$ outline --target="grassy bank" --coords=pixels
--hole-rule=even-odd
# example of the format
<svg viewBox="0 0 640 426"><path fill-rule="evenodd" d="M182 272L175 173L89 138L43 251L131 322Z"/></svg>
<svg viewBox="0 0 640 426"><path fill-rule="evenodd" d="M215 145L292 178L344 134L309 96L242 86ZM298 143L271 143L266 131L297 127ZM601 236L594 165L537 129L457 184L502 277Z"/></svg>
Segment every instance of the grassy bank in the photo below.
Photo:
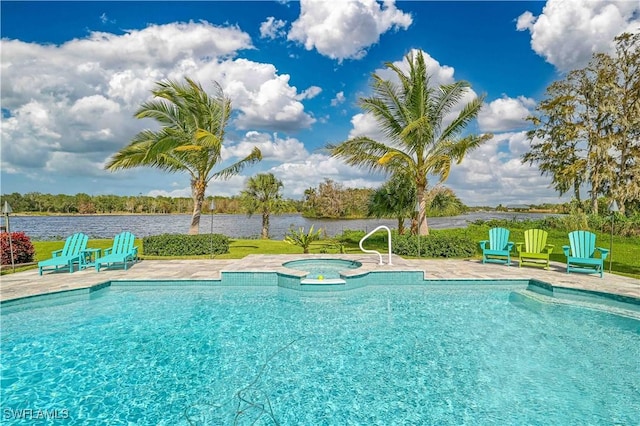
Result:
<svg viewBox="0 0 640 426"><path fill-rule="evenodd" d="M298 247L279 240L230 239L230 252L215 257L219 259L239 259L251 254L295 254L302 253L302 249ZM640 238L614 236L612 255L612 269L614 273L640 279ZM361 253L357 239L351 238L340 242L336 239L316 241L310 246L310 253L341 253L354 254ZM489 225L471 225L467 228L440 230L432 230L432 234L464 235L476 242L488 238ZM568 244L567 232L558 230L549 230L548 243L555 246L550 260L564 263L566 259L562 250L562 246ZM64 241L35 241L36 261L49 258L51 252L63 247ZM375 249L386 254L387 248L386 236L382 233L371 237L364 245L368 248ZM88 246L92 248L110 248L113 242L111 239L91 239ZM598 246L609 248L610 236L606 234L596 232ZM523 237L525 229L511 229L511 241L518 242L524 241ZM141 257L147 259L166 259L162 257L145 256L141 239L135 242L140 248ZM208 259L209 255L187 257L197 259ZM609 271L609 258L605 263L605 269ZM479 245L475 257L480 259ZM19 270L34 268L36 266L30 266ZM6 273L11 271L6 269L1 272Z"/></svg>

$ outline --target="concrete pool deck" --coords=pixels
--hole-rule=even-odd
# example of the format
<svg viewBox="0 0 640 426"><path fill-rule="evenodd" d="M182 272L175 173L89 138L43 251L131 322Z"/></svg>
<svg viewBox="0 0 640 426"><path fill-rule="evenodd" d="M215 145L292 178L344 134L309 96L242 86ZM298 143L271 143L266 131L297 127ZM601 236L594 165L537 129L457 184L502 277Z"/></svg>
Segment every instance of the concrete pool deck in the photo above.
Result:
<svg viewBox="0 0 640 426"><path fill-rule="evenodd" d="M249 255L242 259L162 260L144 260L130 266L129 270L115 269L103 269L98 274L93 267L70 274L66 272L46 272L40 277L37 269L11 274L3 275L0 279L0 302L32 296L86 288L107 282L129 280L219 280L222 272L292 272L281 265L285 262L300 259L346 259L362 262L362 267L357 271L423 271L425 279L460 280L521 280L533 279L543 281L556 287L601 292L640 299L640 280L607 273L601 278L595 274L566 273L566 264L552 262L549 270L532 267L518 267L517 260L510 266L498 264L483 264L477 259L465 260L405 259L395 255L391 258L393 265L386 265L387 256L383 255L384 265L378 265L378 257L370 254L346 255L321 254L301 255Z"/></svg>

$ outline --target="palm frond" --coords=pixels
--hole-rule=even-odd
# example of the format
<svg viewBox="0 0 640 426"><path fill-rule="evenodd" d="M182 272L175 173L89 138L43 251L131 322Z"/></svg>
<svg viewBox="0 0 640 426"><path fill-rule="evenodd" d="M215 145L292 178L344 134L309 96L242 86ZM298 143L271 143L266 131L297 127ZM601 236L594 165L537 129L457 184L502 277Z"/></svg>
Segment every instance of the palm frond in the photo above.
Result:
<svg viewBox="0 0 640 426"><path fill-rule="evenodd" d="M260 149L255 146L252 151L248 156L243 159L224 169L212 175L212 178L228 179L230 177L239 173L243 168L247 166L255 163L262 160L262 155Z"/></svg>
<svg viewBox="0 0 640 426"><path fill-rule="evenodd" d="M448 114L455 105L457 105L464 96L470 87L469 83L465 81L458 81L454 83L441 85L437 94L434 100L433 107L434 105L433 113L434 117L443 117Z"/></svg>
<svg viewBox="0 0 640 426"><path fill-rule="evenodd" d="M465 106L458 115L441 133L439 139L444 140L451 139L460 133L472 120L476 118L481 108L484 101L484 96L482 96L474 99L465 105Z"/></svg>

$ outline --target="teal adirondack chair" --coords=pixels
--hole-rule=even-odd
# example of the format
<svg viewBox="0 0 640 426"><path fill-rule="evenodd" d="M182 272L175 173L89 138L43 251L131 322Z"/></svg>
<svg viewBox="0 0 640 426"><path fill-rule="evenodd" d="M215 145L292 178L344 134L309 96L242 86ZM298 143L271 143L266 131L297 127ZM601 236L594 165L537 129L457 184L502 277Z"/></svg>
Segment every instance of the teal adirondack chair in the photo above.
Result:
<svg viewBox="0 0 640 426"><path fill-rule="evenodd" d="M607 249L595 246L596 235L587 231L573 231L568 234L570 242L570 246L563 246L564 253L567 258L567 273L571 272L594 273L599 273L601 278L603 277L603 268L604 262L610 251ZM600 251L600 257L595 257L595 251Z"/></svg>
<svg viewBox="0 0 640 426"><path fill-rule="evenodd" d="M480 246L482 250L483 254L482 262L483 264L487 262L511 264L511 258L510 253L515 243L508 241L510 230L503 228L492 228L489 232L489 240L480 241Z"/></svg>
<svg viewBox="0 0 640 426"><path fill-rule="evenodd" d="M39 275L42 275L44 270L51 270L68 269L70 273L74 272L74 263L78 263L78 269L82 268L85 257L85 252L88 240L88 236L83 233L77 233L68 237L65 242L63 249L58 250L51 252L52 258L38 262Z"/></svg>
<svg viewBox="0 0 640 426"><path fill-rule="evenodd" d="M100 271L101 265L106 264L108 267L115 264L123 263L125 271L127 269L129 261L136 262L138 255L138 247L134 246L135 236L129 232L123 232L115 236L112 248L105 249L105 255L95 260L95 268L98 273Z"/></svg>
<svg viewBox="0 0 640 426"><path fill-rule="evenodd" d="M546 243L548 234L546 231L539 229L529 229L524 232L525 243L520 242L516 243L516 247L519 259L519 268L523 265L537 266L541 266L548 270L549 268L550 258L554 245L548 244Z"/></svg>

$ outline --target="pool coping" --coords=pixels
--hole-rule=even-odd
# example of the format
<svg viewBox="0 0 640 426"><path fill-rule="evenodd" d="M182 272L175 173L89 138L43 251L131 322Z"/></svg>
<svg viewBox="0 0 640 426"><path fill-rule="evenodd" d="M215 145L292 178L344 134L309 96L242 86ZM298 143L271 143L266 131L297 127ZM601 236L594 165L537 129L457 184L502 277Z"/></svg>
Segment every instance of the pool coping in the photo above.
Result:
<svg viewBox="0 0 640 426"><path fill-rule="evenodd" d="M640 280L606 273L603 279L596 275L566 273L566 264L552 264L550 270L530 267L523 268L513 265L482 264L479 260L433 259L406 259L395 255L391 258L393 265L379 265L377 257L369 255L315 255L249 255L242 259L226 260L215 259L197 260L174 260L166 261L144 260L127 269L107 269L99 273L89 269L70 274L66 272L50 273L40 276L33 270L2 276L0 280L0 308L27 302L37 296L48 295L59 297L63 293L74 294L91 293L112 284L132 282L171 283L178 285L221 285L224 276L238 274L248 280L244 285L251 285L269 274L291 277L298 280L305 276L305 272L291 269L281 266L287 261L303 259L341 259L354 260L362 263L362 267L346 271L343 275L347 280L365 277L373 272L394 272L421 273L425 284L463 284L470 281L527 282L554 295L563 295L574 298L589 297L640 306ZM324 288L333 290L344 285L331 285Z"/></svg>

